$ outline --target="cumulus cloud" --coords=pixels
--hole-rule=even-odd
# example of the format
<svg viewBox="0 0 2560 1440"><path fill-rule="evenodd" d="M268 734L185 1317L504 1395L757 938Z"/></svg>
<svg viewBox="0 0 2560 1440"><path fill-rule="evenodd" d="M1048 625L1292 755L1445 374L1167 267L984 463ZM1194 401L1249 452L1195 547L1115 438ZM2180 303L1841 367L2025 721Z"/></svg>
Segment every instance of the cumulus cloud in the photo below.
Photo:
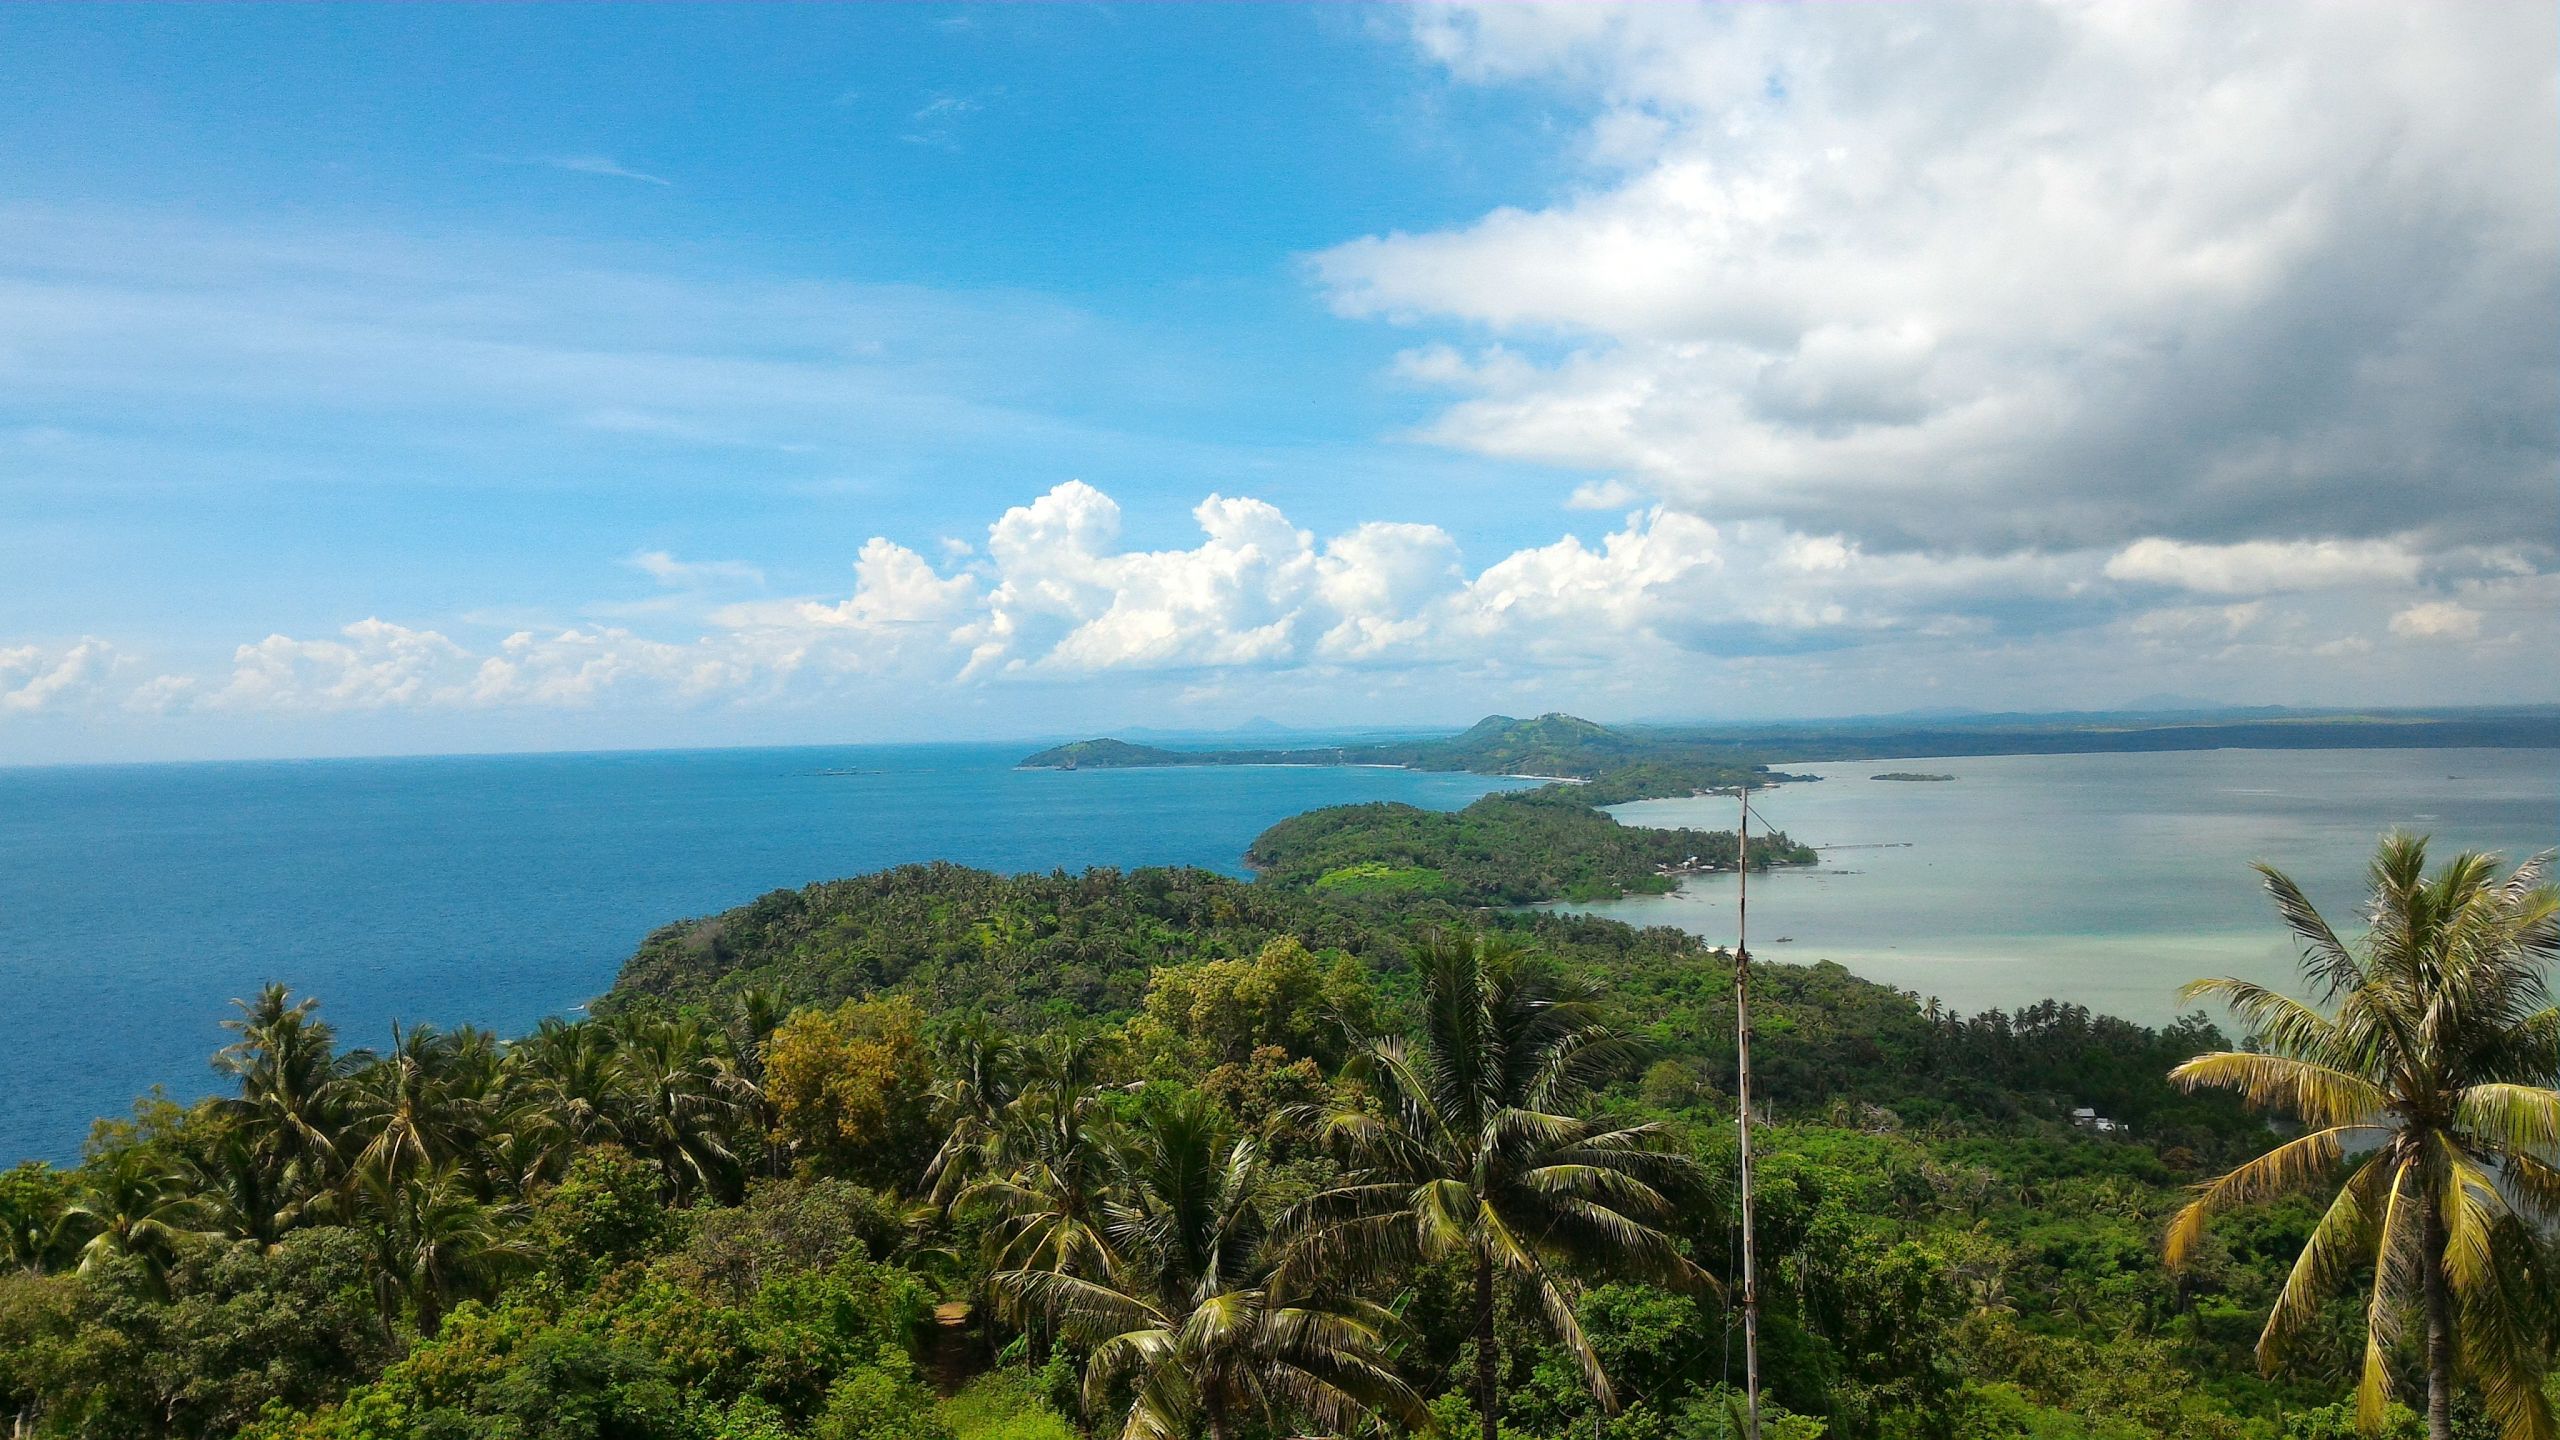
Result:
<svg viewBox="0 0 2560 1440"><path fill-rule="evenodd" d="M0 648L0 714L28 715L72 703L95 689L114 663L114 647L96 638L88 638L56 651L33 645Z"/></svg>
<svg viewBox="0 0 2560 1440"><path fill-rule="evenodd" d="M1606 471L1716 520L1762 518L1887 549L1993 552L2183 544L2497 540L2522 519L2538 544L2551 539L2550 472L2560 420L2560 161L2548 6L2233 5L2118 3L1902 7L1448 6L1414 12L1416 43L1459 84L1535 87L1589 116L1578 183L1443 230L1359 238L1314 256L1315 274L1339 312L1453 331L1407 358L1404 376L1460 392L1426 433L1474 453Z"/></svg>
<svg viewBox="0 0 2560 1440"><path fill-rule="evenodd" d="M1539 704L1660 706L1662 695L1706 680L1795 714L1885 685L1903 701L1934 686L2073 686L2083 702L2105 704L2166 685L2379 684L2396 675L2471 687L2515 672L2500 657L2560 638L2560 577L2507 564L2503 551L2472 555L2466 577L2434 581L2405 551L2384 543L2205 546L2181 543L1974 555L1872 549L1854 535L1804 533L1764 519L1718 523L1660 504L1631 511L1593 534L1570 534L1471 564L1454 535L1432 524L1366 521L1322 538L1261 499L1213 494L1192 508L1197 543L1153 550L1126 545L1121 505L1096 487L1072 480L1000 513L979 545L946 548L940 563L888 537L872 537L854 558L850 591L722 604L695 634L655 635L608 623L443 630L369 617L321 639L275 634L236 648L226 670L158 676L125 694L132 713L319 713L734 706L861 695L896 707L1016 686L1150 686L1170 704L1213 705L1290 685L1335 697L1404 693L1527 697ZM97 700L114 652L95 639L67 649L0 648L0 715ZM2153 603L2165 589L2212 600Z"/></svg>
<svg viewBox="0 0 2560 1440"><path fill-rule="evenodd" d="M2468 640L2478 638L2482 617L2479 611L2452 601L2430 601L2411 606L2392 616L2388 626L2394 635L2416 639Z"/></svg>

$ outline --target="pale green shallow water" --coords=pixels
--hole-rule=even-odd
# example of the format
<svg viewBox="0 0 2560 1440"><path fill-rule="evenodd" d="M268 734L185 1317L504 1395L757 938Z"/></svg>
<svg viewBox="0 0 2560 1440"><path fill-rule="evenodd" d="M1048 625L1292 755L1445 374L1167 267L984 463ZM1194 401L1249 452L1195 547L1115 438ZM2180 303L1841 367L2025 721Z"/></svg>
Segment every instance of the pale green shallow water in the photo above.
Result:
<svg viewBox="0 0 2560 1440"><path fill-rule="evenodd" d="M1977 757L1782 765L1826 778L1755 795L1756 812L1826 853L1819 869L1754 877L1751 896L1752 951L1767 961L1835 960L1857 973L1973 1012L2054 997L2151 1023L2175 1014L2177 986L2210 973L2285 981L2294 956L2247 862L2264 858L2293 874L2342 930L2355 918L2362 868L2379 833L2397 825L2433 835L2439 854L2465 847L2504 850L2512 860L2560 844L2560 750L2236 751L2193 753ZM1570 907L1640 925L1677 925L1720 943L1732 942L1734 877L1697 877L1673 894ZM1731 828L1732 799L1641 801L1612 809L1624 823ZM1890 771L1956 774L1952 783L1880 782L1867 777Z"/></svg>

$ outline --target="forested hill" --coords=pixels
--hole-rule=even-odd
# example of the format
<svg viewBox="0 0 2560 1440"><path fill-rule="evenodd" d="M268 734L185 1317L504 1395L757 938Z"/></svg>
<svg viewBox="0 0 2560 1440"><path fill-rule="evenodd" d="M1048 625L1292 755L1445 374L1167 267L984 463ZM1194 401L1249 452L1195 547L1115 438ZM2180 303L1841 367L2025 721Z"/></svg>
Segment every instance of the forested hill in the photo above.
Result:
<svg viewBox="0 0 2560 1440"><path fill-rule="evenodd" d="M1781 779L1729 746L1619 730L1569 715L1552 713L1529 719L1490 715L1459 735L1443 738L1287 749L1178 750L1111 739L1085 740L1044 750L1019 762L1026 769L1079 769L1278 764L1315 765L1374 764L1425 770L1572 779L1593 785L1588 803L1603 804L1638 798L1681 795Z"/></svg>
<svg viewBox="0 0 2560 1440"><path fill-rule="evenodd" d="M720 915L668 925L646 938L598 1009L601 1014L680 1008L723 1014L740 994L762 990L795 1007L903 995L944 1020L981 1016L1014 1033L1121 1023L1145 1010L1151 980L1171 967L1249 960L1279 941L1354 963L1394 1005L1408 996L1414 951L1429 933L1491 926L1601 989L1607 1009L1647 1037L1655 1060L1671 1060L1705 1084L1732 1066L1731 961L1686 933L1549 912L1478 912L1406 895L1393 909L1333 903L1322 890L1299 892L1183 867L1009 876L934 863L776 892ZM1828 964L1802 965L1756 961L1755 1066L1770 1102L1786 1113L1815 1113L1840 1103L1888 1106L1907 1119L1970 1117L1970 1124L2062 1124L2076 1104L2143 1125L2145 1136L2204 1152L2261 1128L2221 1097L2184 1097L2165 1083L2166 1070L2212 1038L2201 1022L2162 1033L2057 1004L1966 1021L1925 1011L1911 997Z"/></svg>

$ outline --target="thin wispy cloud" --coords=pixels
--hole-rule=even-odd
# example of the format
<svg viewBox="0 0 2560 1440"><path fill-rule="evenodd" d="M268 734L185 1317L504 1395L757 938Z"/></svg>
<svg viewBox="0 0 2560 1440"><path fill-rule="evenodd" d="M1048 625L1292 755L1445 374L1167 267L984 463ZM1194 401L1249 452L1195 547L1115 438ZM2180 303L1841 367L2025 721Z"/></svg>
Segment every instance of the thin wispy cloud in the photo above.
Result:
<svg viewBox="0 0 2560 1440"><path fill-rule="evenodd" d="M765 575L759 567L739 561L681 561L667 550L639 550L624 561L626 565L647 575L662 585L680 588L696 588L719 584L764 584Z"/></svg>
<svg viewBox="0 0 2560 1440"><path fill-rule="evenodd" d="M983 100L974 94L935 93L908 115L909 128L898 137L908 143L956 148L956 128L970 116L985 109Z"/></svg>
<svg viewBox="0 0 2560 1440"><path fill-rule="evenodd" d="M627 166L608 155L586 153L519 157L491 157L503 163L543 168L580 175L631 181L662 187L672 187L675 183L668 178Z"/></svg>

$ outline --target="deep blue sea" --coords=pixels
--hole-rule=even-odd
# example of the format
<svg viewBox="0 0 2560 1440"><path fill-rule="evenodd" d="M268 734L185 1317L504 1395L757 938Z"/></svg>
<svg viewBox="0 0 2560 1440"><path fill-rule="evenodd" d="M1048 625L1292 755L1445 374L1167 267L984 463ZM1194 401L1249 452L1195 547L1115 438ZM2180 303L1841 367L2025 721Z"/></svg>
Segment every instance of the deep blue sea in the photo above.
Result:
<svg viewBox="0 0 2560 1440"><path fill-rule="evenodd" d="M1318 805L1390 799L1451 809L1514 781L1369 768L1236 768L1102 772L1017 771L1012 764L1035 745L869 747L0 769L0 1166L24 1157L74 1158L94 1116L119 1113L154 1083L185 1099L208 1092L230 1002L275 979L318 997L346 1044L386 1044L391 1020L480 1024L512 1035L601 994L641 938L661 923L729 908L770 890L938 858L1004 871L1188 863L1241 874L1240 852L1267 825Z"/></svg>
<svg viewBox="0 0 2560 1440"><path fill-rule="evenodd" d="M90 1122L158 1083L180 1098L206 1093L229 1002L273 978L319 997L347 1044L383 1044L393 1018L523 1031L602 992L640 939L658 924L727 908L769 890L936 857L1006 871L1190 862L1240 874L1240 852L1268 824L1318 805L1386 798L1451 808L1512 781L1378 769L1228 768L1070 772L1013 770L1026 745L869 747L0 770L0 1160L74 1157ZM2148 1022L2171 1015L2180 981L2230 971L2282 982L2292 958L2246 863L2263 857L2290 868L2343 926L2352 924L2360 869L2378 831L2397 825L2516 856L2560 843L2560 750L2394 750L2019 756L1787 766L1828 777L1756 797L1767 819L1826 849L1822 866L1753 883L1753 949L1767 960L1829 960L1968 1011L2055 996ZM1704 876L1672 894L1585 908L1730 940L1731 876ZM1619 806L1625 822L1728 827L1731 800ZM1874 782L1887 770L1955 773L1951 783Z"/></svg>

